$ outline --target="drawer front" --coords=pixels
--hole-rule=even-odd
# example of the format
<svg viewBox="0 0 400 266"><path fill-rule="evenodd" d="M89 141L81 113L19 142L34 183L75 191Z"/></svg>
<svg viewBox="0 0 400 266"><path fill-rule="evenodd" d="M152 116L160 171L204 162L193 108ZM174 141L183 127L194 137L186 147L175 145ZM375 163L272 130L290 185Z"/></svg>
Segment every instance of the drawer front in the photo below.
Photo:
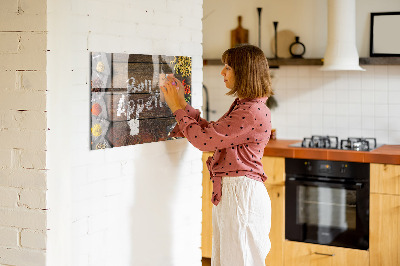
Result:
<svg viewBox="0 0 400 266"><path fill-rule="evenodd" d="M322 265L327 266L364 266L369 265L369 252L367 251L336 247L312 244L289 241L285 241L285 266L318 266Z"/></svg>

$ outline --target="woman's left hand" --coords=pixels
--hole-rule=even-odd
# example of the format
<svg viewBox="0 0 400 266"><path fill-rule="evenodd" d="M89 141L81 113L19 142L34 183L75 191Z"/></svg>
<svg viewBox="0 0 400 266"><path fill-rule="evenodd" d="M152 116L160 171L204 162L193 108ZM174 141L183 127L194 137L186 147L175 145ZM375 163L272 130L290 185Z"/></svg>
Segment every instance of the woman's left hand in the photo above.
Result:
<svg viewBox="0 0 400 266"><path fill-rule="evenodd" d="M172 82L174 82L170 79L167 79L164 85L165 86L160 87L160 88L164 95L165 100L167 103L173 114L176 110L180 109L184 109L186 107L181 104L180 98L178 94L179 87L173 85Z"/></svg>

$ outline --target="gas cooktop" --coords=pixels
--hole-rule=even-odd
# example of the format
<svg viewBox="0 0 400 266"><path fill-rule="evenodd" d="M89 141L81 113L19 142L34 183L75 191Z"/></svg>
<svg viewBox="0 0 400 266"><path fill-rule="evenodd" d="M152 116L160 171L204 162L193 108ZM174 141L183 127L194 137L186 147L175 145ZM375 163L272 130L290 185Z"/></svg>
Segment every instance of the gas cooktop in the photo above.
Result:
<svg viewBox="0 0 400 266"><path fill-rule="evenodd" d="M344 150L367 151L370 151L382 145L377 145L376 138L351 137L339 141L339 138L336 136L322 136L314 135L310 137L305 137L302 142L297 143L288 145L292 147L313 148L335 149Z"/></svg>

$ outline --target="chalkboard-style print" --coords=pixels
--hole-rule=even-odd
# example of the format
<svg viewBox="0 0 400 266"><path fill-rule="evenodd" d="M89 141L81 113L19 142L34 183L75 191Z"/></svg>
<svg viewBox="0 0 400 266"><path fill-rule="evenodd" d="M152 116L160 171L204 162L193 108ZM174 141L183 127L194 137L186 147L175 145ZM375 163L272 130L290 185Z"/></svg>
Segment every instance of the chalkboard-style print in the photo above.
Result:
<svg viewBox="0 0 400 266"><path fill-rule="evenodd" d="M175 56L110 53L92 52L91 57L91 99L90 108L91 120L90 135L92 150L109 148L167 140L170 132L175 126L176 122L164 99L163 95L159 88L170 75L180 80L184 86L186 102L191 103L191 82L192 64L191 57Z"/></svg>

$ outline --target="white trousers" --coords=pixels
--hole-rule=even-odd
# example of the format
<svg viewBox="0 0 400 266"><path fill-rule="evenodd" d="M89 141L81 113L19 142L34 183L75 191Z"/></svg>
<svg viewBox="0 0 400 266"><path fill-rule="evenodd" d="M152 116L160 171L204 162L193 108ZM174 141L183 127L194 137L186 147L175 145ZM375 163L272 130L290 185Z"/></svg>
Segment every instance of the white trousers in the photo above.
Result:
<svg viewBox="0 0 400 266"><path fill-rule="evenodd" d="M213 206L212 217L213 228L212 247L212 266L261 266L265 265L265 259L271 247L269 236L271 221L271 202L267 191L263 183L243 176L238 177L222 177L222 195L221 200L217 206Z"/></svg>

